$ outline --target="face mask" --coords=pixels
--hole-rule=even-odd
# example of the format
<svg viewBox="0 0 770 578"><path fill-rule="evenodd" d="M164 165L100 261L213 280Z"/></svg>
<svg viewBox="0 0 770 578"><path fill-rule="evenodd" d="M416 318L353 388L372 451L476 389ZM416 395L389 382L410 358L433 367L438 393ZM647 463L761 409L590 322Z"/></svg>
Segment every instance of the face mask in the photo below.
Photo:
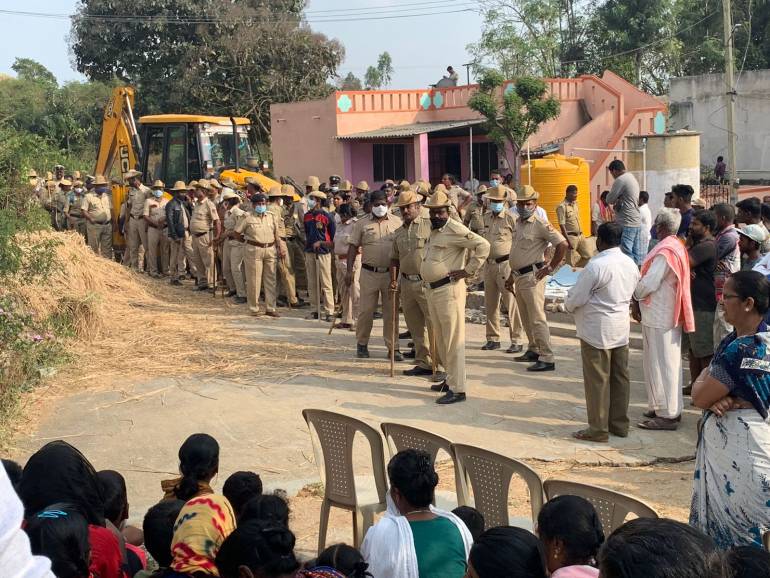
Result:
<svg viewBox="0 0 770 578"><path fill-rule="evenodd" d="M339 187L335 185L336 186L331 186L329 190L332 192L336 192L339 191Z"/></svg>
<svg viewBox="0 0 770 578"><path fill-rule="evenodd" d="M278 206L283 206L284 202L282 198L280 199L278 199Z"/></svg>
<svg viewBox="0 0 770 578"><path fill-rule="evenodd" d="M490 183L490 187L497 187L499 184L499 180L495 179L492 179L488 182Z"/></svg>
<svg viewBox="0 0 770 578"><path fill-rule="evenodd" d="M519 217L525 220L530 218L534 213L534 209L531 209L517 208Z"/></svg>
<svg viewBox="0 0 770 578"><path fill-rule="evenodd" d="M314 198L311 197L307 199L307 205L310 210L314 209L316 205L316 202Z"/></svg>
<svg viewBox="0 0 770 578"><path fill-rule="evenodd" d="M431 216L430 219L432 227L432 229L440 229L446 225L449 219L436 217Z"/></svg>
<svg viewBox="0 0 770 578"><path fill-rule="evenodd" d="M107 192L107 189L103 188L98 188L96 189L95 190L96 194L101 195Z"/></svg>
<svg viewBox="0 0 770 578"><path fill-rule="evenodd" d="M501 213L504 207L504 203L502 202L490 202L490 209L495 213Z"/></svg>
<svg viewBox="0 0 770 578"><path fill-rule="evenodd" d="M153 190L153 194L155 198L161 198L163 195L163 191L161 190Z"/></svg>
<svg viewBox="0 0 770 578"><path fill-rule="evenodd" d="M75 194L78 195L82 195L84 191L84 189L80 188L75 188L74 191Z"/></svg>
<svg viewBox="0 0 770 578"><path fill-rule="evenodd" d="M258 205L254 207L254 209L255 213L261 215L261 214L265 214L268 208L264 205Z"/></svg>
<svg viewBox="0 0 770 578"><path fill-rule="evenodd" d="M372 207L372 212L375 216L380 218L385 216L387 212L387 207L384 205L380 205Z"/></svg>

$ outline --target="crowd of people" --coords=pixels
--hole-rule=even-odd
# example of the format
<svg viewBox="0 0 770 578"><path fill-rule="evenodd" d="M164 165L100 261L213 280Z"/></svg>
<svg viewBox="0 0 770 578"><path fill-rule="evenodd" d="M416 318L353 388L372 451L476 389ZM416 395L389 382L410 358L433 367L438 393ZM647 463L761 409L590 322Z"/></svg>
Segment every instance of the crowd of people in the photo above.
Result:
<svg viewBox="0 0 770 578"><path fill-rule="evenodd" d="M265 493L259 473L242 470L229 475L219 493L211 484L219 470L220 446L212 436L201 433L189 436L179 448L179 477L160 482L159 501L144 514L141 528L128 524L129 506L124 476L113 470L97 471L83 454L65 441L51 441L30 457L24 467L5 459L0 470L0 569L6 578L410 578L759 578L770 577L770 554L761 548L723 542L693 526L667 519L633 519L607 535L593 504L581 497L566 494L547 501L537 516L535 533L512 526L486 528L480 511L464 505L451 512L432 506L439 478L429 454L417 449L405 449L392 457L386 468L390 484L385 515L368 530L360 550L343 543L328 547L314 559L304 560L296 554L288 500L280 490Z"/></svg>

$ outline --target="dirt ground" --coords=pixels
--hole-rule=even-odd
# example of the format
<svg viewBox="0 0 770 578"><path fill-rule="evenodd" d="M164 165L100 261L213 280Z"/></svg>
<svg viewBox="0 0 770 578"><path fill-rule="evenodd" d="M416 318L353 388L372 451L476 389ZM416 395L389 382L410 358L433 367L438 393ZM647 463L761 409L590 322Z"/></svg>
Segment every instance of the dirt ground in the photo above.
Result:
<svg viewBox="0 0 770 578"><path fill-rule="evenodd" d="M299 552L309 557L316 547L321 488L311 441L300 410L312 406L352 415L377 427L383 421L394 421L430 430L457 442L473 444L528 462L541 476L586 482L625 492L646 500L663 515L686 521L688 515L697 413L688 408L678 432L645 432L633 427L628 438L601 445L575 441L569 434L585 424L585 412L578 343L572 335L553 337L558 371L534 377L503 353L479 351L484 339L484 326L466 326L469 400L451 407L436 406L427 380L403 377L399 373L412 365L398 364L396 378L389 379L380 322L376 322L370 345L372 360L355 360L355 336L349 331L336 331L329 337L327 324L303 319L308 311L282 311L282 319L255 318L225 299L193 293L189 284L177 289L166 283L127 273L146 289L147 297L136 295L125 305L128 316L108 325L101 337L73 348L77 361L54 376L48 384L28 395L9 453L22 462L48 440L64 439L80 448L98 469L116 469L126 476L134 523L140 523L145 510L160 498L159 481L175 475L178 445L192 432L205 431L219 439L222 455L216 488L235 470L251 469L260 473L269 489L282 488L288 492ZM641 352L632 350L630 357L632 382L631 415L632 425L646 407L641 372ZM328 543L351 540L350 513L333 510ZM525 518L530 514L525 486L514 482L510 496L511 515ZM440 491L453 492L451 465L441 463ZM357 460L367 455L357 450Z"/></svg>

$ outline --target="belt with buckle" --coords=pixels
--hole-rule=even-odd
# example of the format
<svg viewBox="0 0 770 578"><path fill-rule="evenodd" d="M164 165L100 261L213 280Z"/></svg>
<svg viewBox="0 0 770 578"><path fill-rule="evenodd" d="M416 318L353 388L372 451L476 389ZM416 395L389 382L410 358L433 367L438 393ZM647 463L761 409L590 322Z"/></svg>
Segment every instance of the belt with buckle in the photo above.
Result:
<svg viewBox="0 0 770 578"><path fill-rule="evenodd" d="M418 274L412 275L401 273L401 277L410 281L422 281L422 277Z"/></svg>
<svg viewBox="0 0 770 578"><path fill-rule="evenodd" d="M261 248L269 248L274 246L276 242L266 243L262 243L254 241L247 239L244 241L250 245Z"/></svg>
<svg viewBox="0 0 770 578"><path fill-rule="evenodd" d="M448 276L446 277L433 282L429 282L428 284L431 289L436 289L444 286L450 283L452 279Z"/></svg>
<svg viewBox="0 0 770 578"><path fill-rule="evenodd" d="M579 236L582 234L579 232L568 232L566 233L570 236Z"/></svg>
<svg viewBox="0 0 770 578"><path fill-rule="evenodd" d="M111 223L111 221L105 221L101 222L97 221L93 221L94 224L101 225L105 225Z"/></svg>
<svg viewBox="0 0 770 578"><path fill-rule="evenodd" d="M537 262L539 263L532 264L517 270L517 274L522 275L532 272L535 268L540 268L546 263L542 262Z"/></svg>
<svg viewBox="0 0 770 578"><path fill-rule="evenodd" d="M207 230L206 232L200 233L196 233L192 232L192 235L196 237L200 237L204 235L208 235L209 233Z"/></svg>
<svg viewBox="0 0 770 578"><path fill-rule="evenodd" d="M376 267L366 264L362 264L362 268L372 272L379 273L385 273L389 271L389 268L385 267L386 268L380 267Z"/></svg>
<svg viewBox="0 0 770 578"><path fill-rule="evenodd" d="M494 263L499 264L505 262L509 260L509 255L505 255L497 258L491 259Z"/></svg>

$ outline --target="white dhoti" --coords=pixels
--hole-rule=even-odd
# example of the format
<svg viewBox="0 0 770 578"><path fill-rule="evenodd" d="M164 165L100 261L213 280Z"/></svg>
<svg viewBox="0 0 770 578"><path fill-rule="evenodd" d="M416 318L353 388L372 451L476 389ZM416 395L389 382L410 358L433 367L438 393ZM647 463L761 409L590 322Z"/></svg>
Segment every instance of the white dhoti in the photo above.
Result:
<svg viewBox="0 0 770 578"><path fill-rule="evenodd" d="M643 342L643 367L648 399L648 408L656 413L660 417L672 419L677 417L681 414L683 407L683 399L682 392L683 380L681 350L682 332L681 325L670 329L661 329L647 326L642 324Z"/></svg>

